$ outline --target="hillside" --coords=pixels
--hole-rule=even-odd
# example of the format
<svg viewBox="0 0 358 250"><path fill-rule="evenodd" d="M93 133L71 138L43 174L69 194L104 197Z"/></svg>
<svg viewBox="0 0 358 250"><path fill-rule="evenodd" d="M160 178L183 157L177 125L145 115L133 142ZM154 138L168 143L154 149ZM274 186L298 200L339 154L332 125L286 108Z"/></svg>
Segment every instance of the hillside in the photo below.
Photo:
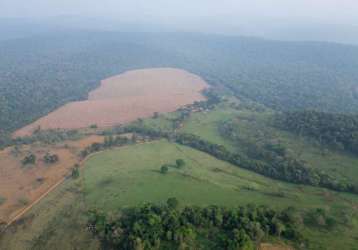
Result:
<svg viewBox="0 0 358 250"><path fill-rule="evenodd" d="M358 106L358 47L328 43L271 41L251 38L183 33L133 33L78 31L61 32L0 41L0 149L0 249L11 249L102 249L264 249L268 246L287 249L355 249L358 244L358 157L355 150ZM25 137L11 138L11 133L23 127ZM203 92L207 82L211 87Z"/></svg>

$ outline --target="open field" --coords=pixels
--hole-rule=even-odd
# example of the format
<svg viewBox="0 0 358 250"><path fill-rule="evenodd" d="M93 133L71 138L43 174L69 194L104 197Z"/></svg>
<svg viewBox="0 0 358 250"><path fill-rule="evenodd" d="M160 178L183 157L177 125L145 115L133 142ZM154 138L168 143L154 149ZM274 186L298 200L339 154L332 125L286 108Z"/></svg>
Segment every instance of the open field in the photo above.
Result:
<svg viewBox="0 0 358 250"><path fill-rule="evenodd" d="M44 129L53 129L57 128L68 129L74 129L87 127L94 124L100 127L105 127L127 123L138 119L152 116L154 112L170 112L174 111L180 107L198 101L205 99L200 92L209 86L199 77L183 70L167 68L158 68L156 69L150 69L130 71L120 75L103 80L99 88L89 93L89 97L87 101L72 102L65 105L25 127L16 131L13 135L14 137L30 135L35 130L39 128Z"/></svg>
<svg viewBox="0 0 358 250"><path fill-rule="evenodd" d="M123 147L99 153L91 157L87 160L78 180L67 180L64 184L49 195L26 214L21 222L14 223L0 241L0 247L7 246L17 247L8 249L36 249L35 245L40 242L44 249L55 246L67 238L66 245L62 249L74 249L74 247L83 247L87 244L91 244L92 249L96 244L85 231L85 210L92 208L99 208L108 211L149 202L164 203L168 197L177 197L182 205L203 205L213 204L229 206L234 206L252 203L280 208L294 206L304 210L319 207L339 216L344 212L350 214L351 226L339 226L331 231L313 228L304 231L305 236L312 242L312 249L338 249L353 249L357 242L355 236L358 232L357 212L358 198L354 195L333 192L323 189L290 184L276 181L231 165L196 150L162 140L154 142ZM183 159L186 163L184 167L180 169L170 167L168 174L161 174L159 170L162 164L174 164L176 159ZM76 237L70 236L76 233Z"/></svg>
<svg viewBox="0 0 358 250"><path fill-rule="evenodd" d="M312 250L323 246L323 249L336 249L345 246L341 249L352 249L357 243L355 236L358 232L358 197L354 195L333 192L323 189L291 184L273 180L218 160L204 153L185 147L163 141L126 147L104 152L94 156L87 161L83 170L85 202L89 208L97 207L109 211L124 207L136 205L146 202L163 202L170 197L177 197L182 204L201 205L215 204L229 206L252 203L280 208L292 206L305 210L318 207L323 208L339 217L345 213L350 214L351 226L339 226L332 231L316 229L308 229L304 232L306 237L312 241ZM173 164L177 158L185 159L186 165L183 169L170 168L169 172L164 175L159 172L161 165L168 163Z"/></svg>
<svg viewBox="0 0 358 250"><path fill-rule="evenodd" d="M263 140L269 140L278 141L287 148L290 154L299 159L307 162L309 166L323 170L335 177L340 179L354 182L358 182L358 157L353 154L320 146L317 142L308 138L300 137L286 131L278 129L272 125L272 119L273 115L270 111L264 112L257 112L244 109L236 110L224 104L220 104L217 108L209 112L194 113L189 119L184 122L181 132L195 134L211 142L223 145L228 149L234 152L239 151L245 151L248 142L256 144ZM237 134L241 141L241 143L237 141L236 142L223 137L219 131L220 125L227 121L233 122Z"/></svg>
<svg viewBox="0 0 358 250"><path fill-rule="evenodd" d="M76 141L66 141L60 144L54 145L43 145L39 143L21 146L16 149L13 147L7 148L0 152L0 196L4 198L4 202L0 205L0 220L7 222L14 218L18 213L40 197L50 189L54 185L67 176L72 168L79 160L78 153L85 147L95 142L99 142L103 141L103 137L97 136L92 136ZM24 165L20 162L29 152L31 152L36 155L37 160L34 165ZM59 155L59 161L53 164L46 164L42 159L47 152Z"/></svg>
<svg viewBox="0 0 358 250"><path fill-rule="evenodd" d="M280 182L240 168L219 160L205 153L187 147L161 140L154 142L134 145L106 151L95 155L87 160L83 169L84 189L87 205L96 206L110 210L118 207L135 205L139 203L152 201L163 202L169 197L176 197L182 200L185 204L204 205L213 204L234 206L247 203L254 200L259 204L270 204L275 199L280 199L279 203L271 205L279 207L294 205L300 207L327 205L335 207L343 204L330 203L323 194L328 193L338 199L347 200L343 197L356 197L352 195L341 194L322 189ZM182 169L170 168L168 174L160 174L160 167L164 164L174 164L176 159L185 159L186 165ZM358 197L349 204L356 204ZM281 193L280 197L274 198L275 194Z"/></svg>

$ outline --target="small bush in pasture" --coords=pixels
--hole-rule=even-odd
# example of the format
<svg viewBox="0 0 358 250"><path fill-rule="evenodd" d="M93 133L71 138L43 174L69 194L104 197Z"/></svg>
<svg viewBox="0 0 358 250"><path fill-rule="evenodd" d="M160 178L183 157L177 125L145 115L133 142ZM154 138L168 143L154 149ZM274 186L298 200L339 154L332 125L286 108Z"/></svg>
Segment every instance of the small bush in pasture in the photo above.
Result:
<svg viewBox="0 0 358 250"><path fill-rule="evenodd" d="M18 199L18 203L23 206L25 206L29 204L29 200L25 197L22 197Z"/></svg>
<svg viewBox="0 0 358 250"><path fill-rule="evenodd" d="M46 153L44 157L43 158L44 162L48 164L53 164L59 161L59 158L57 154L54 154Z"/></svg>
<svg viewBox="0 0 358 250"><path fill-rule="evenodd" d="M30 153L22 160L22 164L25 165L31 164L35 164L36 160L36 156L32 153Z"/></svg>
<svg viewBox="0 0 358 250"><path fill-rule="evenodd" d="M72 178L77 179L79 176L80 175L79 170L79 165L77 164L76 163L73 169L72 168L72 173L71 174Z"/></svg>
<svg viewBox="0 0 358 250"><path fill-rule="evenodd" d="M169 169L168 165L163 165L160 170L161 173L163 174L167 174L169 170Z"/></svg>
<svg viewBox="0 0 358 250"><path fill-rule="evenodd" d="M176 166L177 168L181 168L185 166L185 161L182 159L177 159L176 162Z"/></svg>

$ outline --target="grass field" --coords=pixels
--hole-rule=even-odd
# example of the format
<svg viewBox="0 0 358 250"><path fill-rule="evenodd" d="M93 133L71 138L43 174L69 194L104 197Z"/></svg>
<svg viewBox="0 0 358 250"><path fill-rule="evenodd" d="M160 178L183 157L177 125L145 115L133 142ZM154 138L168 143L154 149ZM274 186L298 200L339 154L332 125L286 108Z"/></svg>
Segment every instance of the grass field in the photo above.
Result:
<svg viewBox="0 0 358 250"><path fill-rule="evenodd" d="M249 141L256 143L263 139L269 139L278 140L296 157L307 162L311 167L321 169L338 178L354 182L358 182L358 157L346 152L339 151L320 146L317 142L309 138L305 138L299 137L291 133L273 127L272 122L273 113L269 111L263 112L259 112L251 111L246 109L236 110L222 103L215 110L205 113L198 113L194 114L185 122L181 132L189 133L197 135L211 142L223 145L231 151L241 151L245 146L224 138L219 134L219 125L226 121L233 121L240 139L244 141Z"/></svg>
<svg viewBox="0 0 358 250"><path fill-rule="evenodd" d="M343 246L347 249L353 249L357 241L354 235L358 233L357 212L353 207L358 205L358 197L352 195L332 192L322 189L289 184L272 180L215 159L208 155L192 149L163 141L162 141L116 149L95 155L87 162L83 172L85 200L88 207L99 207L108 211L112 211L119 208L149 202L164 203L168 197L177 197L182 204L204 205L213 204L229 206L234 206L242 204L253 203L282 208L289 206L293 206L303 209L322 207L334 214L346 212L352 215L352 223L350 227L340 226L333 232L308 229L305 233L315 247L321 246L325 249L336 249ZM185 159L186 166L180 170L173 168L166 174L161 174L159 170L162 164L174 163L177 158ZM339 235L339 241L335 237Z"/></svg>
<svg viewBox="0 0 358 250"><path fill-rule="evenodd" d="M187 147L181 146L162 140L145 144L139 144L126 147L118 148L93 155L86 163L78 180L68 180L58 189L52 193L37 205L18 223L12 226L0 240L0 249L60 249L88 249L97 249L98 243L86 232L85 215L87 210L96 207L109 211L114 211L121 207L133 206L146 202L164 203L168 197L177 197L181 204L206 205L213 204L229 206L234 206L252 203L267 205L274 207L282 208L293 206L303 209L321 207L334 214L345 212L351 214L351 223L349 227L340 225L333 231L329 231L314 229L307 229L304 234L311 242L314 249L353 249L357 244L358 227L357 219L358 197L353 195L332 192L322 189L289 184L272 180L267 178L220 161L206 154ZM163 174L159 171L162 164L174 164L176 159L183 159L186 163L182 169L170 168L168 174Z"/></svg>
<svg viewBox="0 0 358 250"><path fill-rule="evenodd" d="M224 104L221 104L213 110L209 112L205 112L195 113L185 122L183 127L180 132L188 133L197 135L211 142L223 145L227 148L233 151L236 150L234 146L230 141L226 140L219 134L218 129L219 124L224 121L229 120L236 116L239 112L236 110L231 108Z"/></svg>

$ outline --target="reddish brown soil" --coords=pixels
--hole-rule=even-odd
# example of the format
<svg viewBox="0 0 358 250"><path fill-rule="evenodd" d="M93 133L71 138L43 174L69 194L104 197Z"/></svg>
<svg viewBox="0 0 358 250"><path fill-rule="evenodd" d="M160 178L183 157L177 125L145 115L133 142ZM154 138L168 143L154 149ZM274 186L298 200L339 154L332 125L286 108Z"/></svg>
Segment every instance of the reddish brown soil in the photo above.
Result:
<svg viewBox="0 0 358 250"><path fill-rule="evenodd" d="M0 206L0 221L9 221L13 218L24 208L40 197L55 184L59 182L65 176L69 174L74 164L78 162L78 152L85 147L95 142L102 142L104 137L96 136L90 136L84 139L76 141L68 141L61 145L51 146L45 145L43 146L34 144L34 145L20 147L20 154L16 156L12 152L12 148L8 148L0 152L0 195L7 200ZM38 159L36 165L22 166L21 161L28 151L35 153ZM41 159L47 151L59 155L60 159L58 163L50 165L45 164ZM23 204L24 200L28 204Z"/></svg>
<svg viewBox="0 0 358 250"><path fill-rule="evenodd" d="M53 112L31 124L15 132L14 137L30 135L33 131L39 127L42 129L54 129L58 128L67 129L71 129L84 128L94 124L100 127L104 127L122 124L130 122L140 118L144 118L152 116L154 112L170 112L174 111L180 107L204 99L200 92L209 86L199 77L183 70L167 68L159 68L155 69L150 69L130 71L120 75L103 80L100 87L89 94L89 99L85 101L73 102L66 104Z"/></svg>

